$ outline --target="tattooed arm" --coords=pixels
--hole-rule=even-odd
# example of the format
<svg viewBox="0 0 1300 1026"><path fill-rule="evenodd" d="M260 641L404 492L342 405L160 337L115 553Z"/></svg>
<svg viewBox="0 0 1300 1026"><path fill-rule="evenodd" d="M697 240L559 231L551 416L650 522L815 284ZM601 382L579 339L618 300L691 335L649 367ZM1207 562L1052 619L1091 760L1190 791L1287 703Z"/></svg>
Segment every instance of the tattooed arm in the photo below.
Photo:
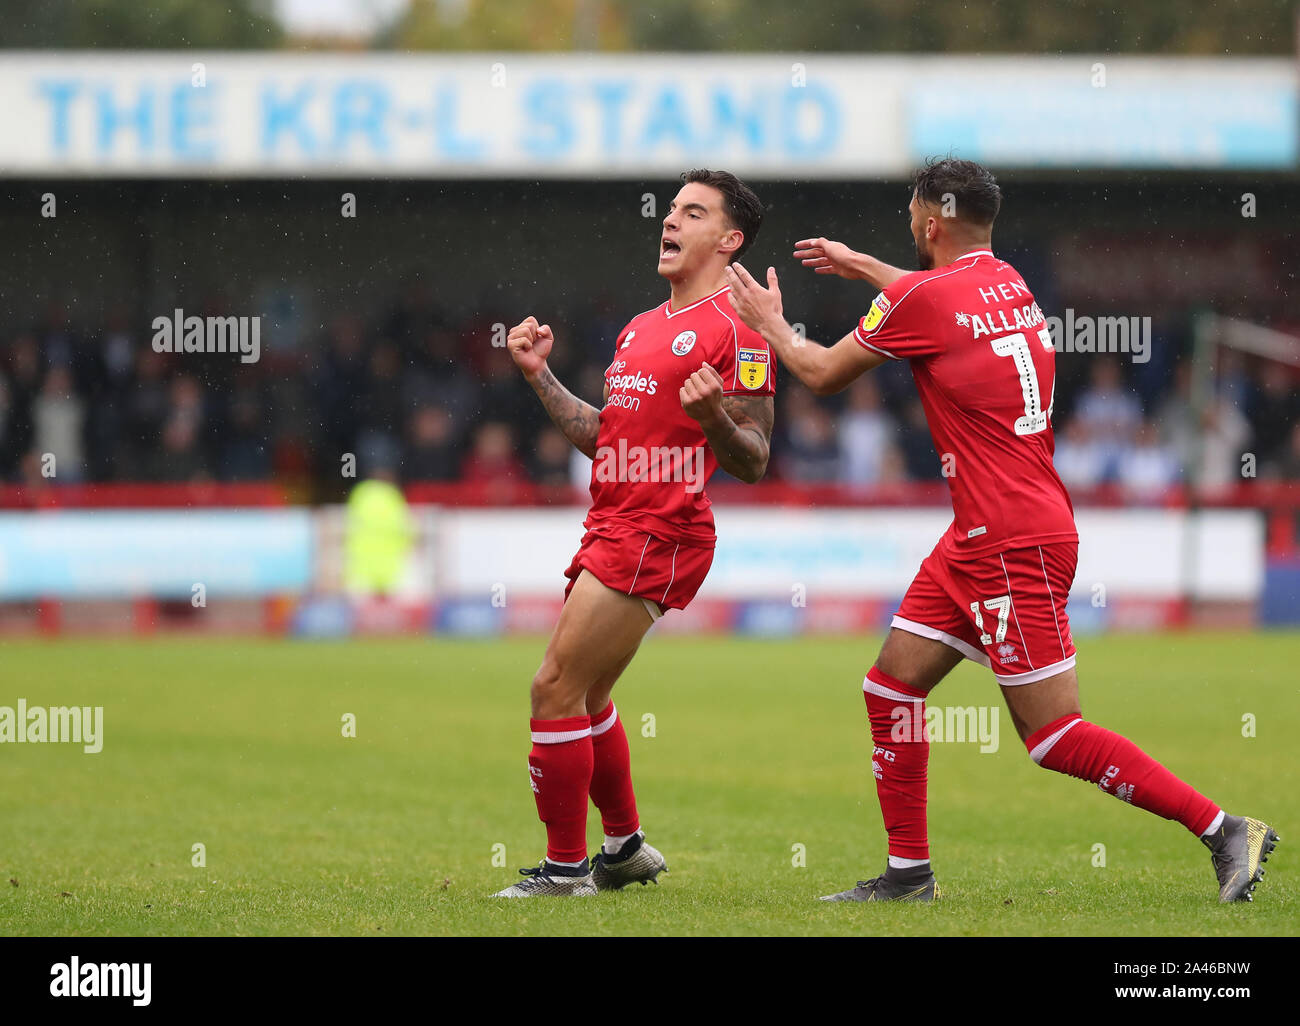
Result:
<svg viewBox="0 0 1300 1026"><path fill-rule="evenodd" d="M549 368L546 360L554 341L550 325L539 325L534 317L530 316L510 331L507 344L513 358L536 393L554 424L578 450L591 458L595 458L599 428L599 410L574 396L558 380Z"/></svg>
<svg viewBox="0 0 1300 1026"><path fill-rule="evenodd" d="M699 422L722 470L746 483L755 483L765 475L770 452L770 439L774 417L773 399L769 396L722 395L723 383L721 377L713 367L706 363L683 383L680 396L683 408L688 414Z"/></svg>

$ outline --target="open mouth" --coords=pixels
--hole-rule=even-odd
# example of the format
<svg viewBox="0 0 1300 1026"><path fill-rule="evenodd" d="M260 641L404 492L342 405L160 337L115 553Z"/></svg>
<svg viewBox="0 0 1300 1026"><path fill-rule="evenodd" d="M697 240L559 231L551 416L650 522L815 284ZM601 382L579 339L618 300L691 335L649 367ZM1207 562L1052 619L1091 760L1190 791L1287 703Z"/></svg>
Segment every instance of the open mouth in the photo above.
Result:
<svg viewBox="0 0 1300 1026"><path fill-rule="evenodd" d="M667 259L675 256L681 252L680 245L669 239L663 239L661 242L661 259Z"/></svg>

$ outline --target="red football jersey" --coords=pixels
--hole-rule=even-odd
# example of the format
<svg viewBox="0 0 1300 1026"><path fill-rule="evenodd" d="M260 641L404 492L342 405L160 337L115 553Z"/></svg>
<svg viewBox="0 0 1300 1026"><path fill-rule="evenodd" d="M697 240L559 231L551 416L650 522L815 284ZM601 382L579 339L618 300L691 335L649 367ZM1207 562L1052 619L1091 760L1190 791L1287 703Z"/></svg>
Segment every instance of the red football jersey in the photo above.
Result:
<svg viewBox="0 0 1300 1026"><path fill-rule="evenodd" d="M943 268L904 275L877 296L853 333L860 345L894 359L908 359L952 499L955 519L940 543L955 559L975 558L1002 550L1077 538L1071 501L1053 465L1054 439L1050 418L1055 388L1054 346L1042 311L1019 273L987 249L969 253Z"/></svg>
<svg viewBox="0 0 1300 1026"><path fill-rule="evenodd" d="M707 362L722 376L725 395L774 395L775 360L766 341L742 322L730 305L726 287L675 312L667 302L632 319L618 335L614 359L604 374L609 394L601 413L591 484L592 506L584 526L598 531L601 524L616 524L642 530L665 541L712 547L716 540L714 519L703 487L718 465L701 426L683 410L678 392L687 377Z"/></svg>

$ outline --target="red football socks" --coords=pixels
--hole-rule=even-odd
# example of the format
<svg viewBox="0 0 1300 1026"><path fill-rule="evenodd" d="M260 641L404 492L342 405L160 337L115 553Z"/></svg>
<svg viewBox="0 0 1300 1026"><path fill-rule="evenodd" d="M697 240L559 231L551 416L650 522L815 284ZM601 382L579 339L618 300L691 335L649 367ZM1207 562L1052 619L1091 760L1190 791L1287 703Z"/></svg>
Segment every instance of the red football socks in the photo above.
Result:
<svg viewBox="0 0 1300 1026"><path fill-rule="evenodd" d="M929 746L925 728L925 693L889 676L873 666L867 675L864 690L874 746L872 767L888 841L889 856L906 859L929 860L926 811Z"/></svg>
<svg viewBox="0 0 1300 1026"><path fill-rule="evenodd" d="M614 837L631 835L640 828L630 769L630 756L628 740L614 703L610 702L604 711L591 717L591 738L594 762L590 783L590 797L601 814L604 834Z"/></svg>
<svg viewBox="0 0 1300 1026"><path fill-rule="evenodd" d="M1100 789L1136 806L1167 819L1176 820L1198 836L1206 831L1220 811L1218 806L1182 781L1124 737L1073 715L1067 715L1045 726L1030 736L1025 742L1032 759L1041 766L1097 784Z"/></svg>
<svg viewBox="0 0 1300 1026"><path fill-rule="evenodd" d="M553 863L580 864L586 857L586 823L589 791L593 778L593 743L590 717L584 715L552 720L530 719L533 746L528 759L532 786L540 820L545 824L547 832L547 859Z"/></svg>

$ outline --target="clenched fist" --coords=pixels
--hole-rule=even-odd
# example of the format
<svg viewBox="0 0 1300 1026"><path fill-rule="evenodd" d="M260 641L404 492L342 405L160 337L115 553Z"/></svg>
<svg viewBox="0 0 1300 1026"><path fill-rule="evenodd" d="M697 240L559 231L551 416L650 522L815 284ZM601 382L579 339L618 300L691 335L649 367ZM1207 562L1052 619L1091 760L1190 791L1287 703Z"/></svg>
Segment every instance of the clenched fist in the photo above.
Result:
<svg viewBox="0 0 1300 1026"><path fill-rule="evenodd" d="M531 379L542 373L547 368L547 359L554 341L550 325L540 325L534 316L530 316L510 330L507 339L507 346L516 364L527 379Z"/></svg>
<svg viewBox="0 0 1300 1026"><path fill-rule="evenodd" d="M723 380L716 370L706 362L699 369L686 378L680 390L680 401L685 412L702 425L708 425L716 421L722 416Z"/></svg>

